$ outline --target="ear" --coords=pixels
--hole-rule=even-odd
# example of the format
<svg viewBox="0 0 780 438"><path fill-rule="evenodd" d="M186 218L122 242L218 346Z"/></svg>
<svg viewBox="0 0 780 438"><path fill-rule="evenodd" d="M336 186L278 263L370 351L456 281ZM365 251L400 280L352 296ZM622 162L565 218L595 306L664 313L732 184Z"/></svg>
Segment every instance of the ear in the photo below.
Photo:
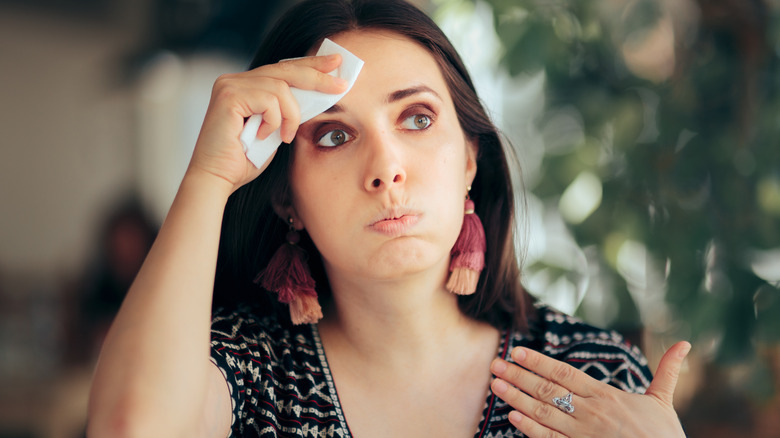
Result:
<svg viewBox="0 0 780 438"><path fill-rule="evenodd" d="M467 186L471 186L476 175L477 169L477 159L479 151L478 142L476 138L472 138L467 140L466 147L467 158L466 165L466 178Z"/></svg>
<svg viewBox="0 0 780 438"><path fill-rule="evenodd" d="M287 224L292 218L292 224L293 228L299 231L303 229L304 226L297 213L288 195L272 196L272 206L276 214Z"/></svg>

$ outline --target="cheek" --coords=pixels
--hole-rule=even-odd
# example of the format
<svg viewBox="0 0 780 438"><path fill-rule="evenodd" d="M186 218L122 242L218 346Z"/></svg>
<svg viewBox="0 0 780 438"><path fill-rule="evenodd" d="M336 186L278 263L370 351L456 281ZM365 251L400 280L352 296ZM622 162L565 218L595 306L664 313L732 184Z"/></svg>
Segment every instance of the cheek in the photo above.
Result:
<svg viewBox="0 0 780 438"><path fill-rule="evenodd" d="M293 162L290 169L290 185L292 197L292 205L296 213L304 223L304 227L308 228L308 216L310 216L310 211L315 214L317 209L317 200L321 198L321 186L315 182L323 177L318 173L316 167L310 166L307 157L300 152L296 151Z"/></svg>
<svg viewBox="0 0 780 438"><path fill-rule="evenodd" d="M423 162L418 170L422 176L431 187L437 187L442 196L446 193L451 193L444 199L450 199L450 196L460 197L465 196L468 183L466 176L466 165L467 161L464 146L459 142L453 140L448 144L439 145L435 154L430 159Z"/></svg>
<svg viewBox="0 0 780 438"><path fill-rule="evenodd" d="M291 172L291 181L292 205L299 217L307 228L311 226L312 218L323 217L323 204L328 203L329 194L333 192L324 181L327 177L318 173L312 172Z"/></svg>
<svg viewBox="0 0 780 438"><path fill-rule="evenodd" d="M303 225L311 236L334 234L339 231L337 225L343 220L349 200L347 196L345 176L345 172L334 171L340 166L325 165L320 162L313 161L307 156L297 157L291 168L290 179L292 198L292 205Z"/></svg>
<svg viewBox="0 0 780 438"><path fill-rule="evenodd" d="M454 141L447 147L442 147L440 152L424 163L417 167L417 171L420 178L420 185L426 193L426 198L437 211L438 220L443 233L450 234L454 228L457 235L460 229L468 183L466 176L466 159L462 144Z"/></svg>

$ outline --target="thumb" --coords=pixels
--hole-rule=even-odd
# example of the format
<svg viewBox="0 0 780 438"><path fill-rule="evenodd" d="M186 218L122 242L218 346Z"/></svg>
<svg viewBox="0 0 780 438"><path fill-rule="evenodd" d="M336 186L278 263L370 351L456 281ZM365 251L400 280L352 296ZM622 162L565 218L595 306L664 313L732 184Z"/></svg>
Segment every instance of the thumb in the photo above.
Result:
<svg viewBox="0 0 780 438"><path fill-rule="evenodd" d="M654 378L646 392L647 395L651 395L670 405L672 404L674 392L677 382L682 364L692 346L687 342L683 341L677 343L667 350L660 362Z"/></svg>

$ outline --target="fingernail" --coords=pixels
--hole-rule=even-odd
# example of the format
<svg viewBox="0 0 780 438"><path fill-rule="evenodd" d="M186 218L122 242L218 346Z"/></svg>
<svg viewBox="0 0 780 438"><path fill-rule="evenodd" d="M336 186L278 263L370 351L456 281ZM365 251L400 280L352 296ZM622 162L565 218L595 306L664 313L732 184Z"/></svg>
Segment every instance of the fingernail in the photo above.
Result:
<svg viewBox="0 0 780 438"><path fill-rule="evenodd" d="M517 362L521 362L526 359L527 354L525 350L521 348L518 347L513 350L512 355L513 359Z"/></svg>
<svg viewBox="0 0 780 438"><path fill-rule="evenodd" d="M297 134L298 128L298 126L288 126L284 133L283 140L288 144L292 143L295 138Z"/></svg>
<svg viewBox="0 0 780 438"><path fill-rule="evenodd" d="M678 353L680 358L685 358L690 351L691 349L691 344L688 343L688 344L679 351L679 353Z"/></svg>
<svg viewBox="0 0 780 438"><path fill-rule="evenodd" d="M507 364L503 360L497 359L492 363L492 369L496 374L500 374L507 370Z"/></svg>
<svg viewBox="0 0 780 438"><path fill-rule="evenodd" d="M503 381L499 379L495 379L493 383L493 389L495 393L500 394L506 392L508 389L508 385Z"/></svg>
<svg viewBox="0 0 780 438"><path fill-rule="evenodd" d="M508 416L510 421L516 424L520 422L522 420L523 416L517 411L511 411Z"/></svg>
<svg viewBox="0 0 780 438"><path fill-rule="evenodd" d="M345 86L349 83L344 79L339 77L335 77L334 80L335 83L340 86Z"/></svg>

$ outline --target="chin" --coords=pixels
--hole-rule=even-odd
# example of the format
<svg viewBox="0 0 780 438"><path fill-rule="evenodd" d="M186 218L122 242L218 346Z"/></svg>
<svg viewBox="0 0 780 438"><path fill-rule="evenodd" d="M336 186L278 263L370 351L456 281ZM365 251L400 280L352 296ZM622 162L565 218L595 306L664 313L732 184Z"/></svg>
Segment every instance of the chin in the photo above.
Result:
<svg viewBox="0 0 780 438"><path fill-rule="evenodd" d="M385 279L390 279L419 274L432 269L437 269L442 265L442 261L448 261L449 251L444 258L439 251L424 250L415 247L411 248L407 248L409 247L396 250L384 251L379 257L373 258L371 265L369 267L376 276Z"/></svg>

